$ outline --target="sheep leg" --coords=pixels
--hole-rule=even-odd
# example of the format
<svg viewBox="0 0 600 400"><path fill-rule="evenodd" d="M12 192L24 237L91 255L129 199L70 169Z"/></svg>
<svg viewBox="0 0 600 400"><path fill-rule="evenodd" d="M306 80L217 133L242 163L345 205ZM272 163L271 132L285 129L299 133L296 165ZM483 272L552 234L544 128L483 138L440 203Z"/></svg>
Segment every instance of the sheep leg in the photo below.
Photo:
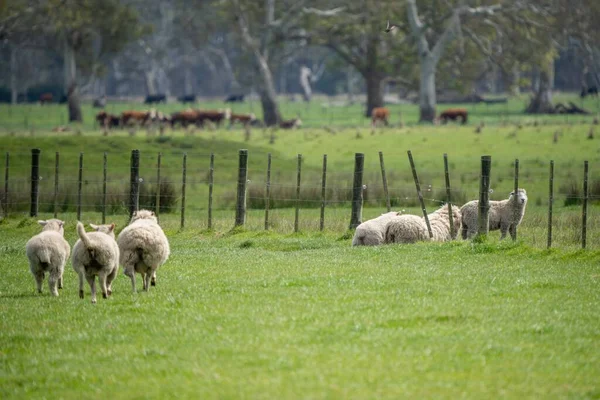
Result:
<svg viewBox="0 0 600 400"><path fill-rule="evenodd" d="M96 291L95 276L91 275L86 275L86 278L91 289L91 294L92 300L90 301L94 304L97 302L96 297Z"/></svg>
<svg viewBox="0 0 600 400"><path fill-rule="evenodd" d="M35 271L35 273L32 269L32 272L36 281L37 290L41 295L42 291L42 286L44 278L44 272L42 271Z"/></svg>
<svg viewBox="0 0 600 400"><path fill-rule="evenodd" d="M502 224L500 228L501 232L501 240L505 238L507 234L509 227L508 225ZM511 234L512 236L512 233Z"/></svg>
<svg viewBox="0 0 600 400"><path fill-rule="evenodd" d="M84 276L83 272L78 272L79 280L79 295L80 299L83 299L84 297Z"/></svg>
<svg viewBox="0 0 600 400"><path fill-rule="evenodd" d="M143 288L144 291L148 291L151 274L143 272L142 274Z"/></svg>
<svg viewBox="0 0 600 400"><path fill-rule="evenodd" d="M134 294L136 291L136 282L135 272L132 267L131 269L126 267L124 269L124 273L125 275L130 277L132 285L132 290Z"/></svg>
<svg viewBox="0 0 600 400"><path fill-rule="evenodd" d="M151 281L151 286L156 286L156 271L153 271Z"/></svg>
<svg viewBox="0 0 600 400"><path fill-rule="evenodd" d="M513 224L509 226L509 232L511 237L513 241L516 240L516 225Z"/></svg>
<svg viewBox="0 0 600 400"><path fill-rule="evenodd" d="M99 280L100 286L102 293L103 298L106 299L108 298L107 283L107 275L103 273L104 274L99 274L98 278Z"/></svg>
<svg viewBox="0 0 600 400"><path fill-rule="evenodd" d="M118 271L118 264L115 264L115 265L112 271L107 277L107 293L109 296L112 295L112 283L116 276Z"/></svg>
<svg viewBox="0 0 600 400"><path fill-rule="evenodd" d="M63 279L62 275L60 275L58 281L58 289L62 289L63 287Z"/></svg>
<svg viewBox="0 0 600 400"><path fill-rule="evenodd" d="M58 296L58 290L57 285L58 287L59 273L56 271L50 271L49 275L49 279L48 282L50 291L53 296Z"/></svg>

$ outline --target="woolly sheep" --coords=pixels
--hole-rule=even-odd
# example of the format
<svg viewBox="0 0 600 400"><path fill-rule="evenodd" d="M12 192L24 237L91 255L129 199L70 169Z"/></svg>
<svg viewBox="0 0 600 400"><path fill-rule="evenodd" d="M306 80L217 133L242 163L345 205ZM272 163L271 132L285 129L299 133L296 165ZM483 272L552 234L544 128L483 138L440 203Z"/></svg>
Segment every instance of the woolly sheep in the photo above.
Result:
<svg viewBox="0 0 600 400"><path fill-rule="evenodd" d="M514 240L516 237L516 228L521 222L524 215L527 202L527 195L525 189L518 189L516 197L514 191L511 192L509 198L501 201L489 201L489 231L501 229L501 239L505 238L508 230ZM462 217L462 239L470 238L477 233L478 225L478 200L472 200L461 207Z"/></svg>
<svg viewBox="0 0 600 400"><path fill-rule="evenodd" d="M454 230L454 236L451 236L451 232L448 209L448 205L444 205L432 213L428 214L428 217L433 236L434 237L430 238L426 223L424 218L414 215L402 215L394 218L387 223L385 230L385 243L414 243L418 241L432 241L441 242L455 239L460 228L461 222L461 214L460 209L456 206L452 205L452 211Z"/></svg>
<svg viewBox="0 0 600 400"><path fill-rule="evenodd" d="M42 284L47 271L49 274L48 282L50 291L53 296L58 296L58 289L62 289L62 278L65 265L70 255L71 247L64 238L64 221L56 219L51 219L47 220L39 220L38 223L43 226L42 232L32 237L26 244L26 254L29 260L30 270L36 281L38 293L42 293Z"/></svg>
<svg viewBox="0 0 600 400"><path fill-rule="evenodd" d="M388 222L395 217L401 215L401 212L389 212L381 215L380 216L362 223L356 228L352 243L353 246L367 245L368 246L379 245L384 243L385 227Z"/></svg>
<svg viewBox="0 0 600 400"><path fill-rule="evenodd" d="M139 210L134 213L130 223L119 235L117 239L117 243L120 251L120 263L124 269L124 274L131 278L133 291L135 292L135 272L142 274L144 292L148 290L152 279L152 286L155 286L156 280L156 271L168 258L170 254L170 250L169 243L162 229L158 224L157 219L154 212L146 210Z"/></svg>
<svg viewBox="0 0 600 400"><path fill-rule="evenodd" d="M112 293L112 283L117 275L119 263L119 249L114 235L115 224L105 225L99 225L89 224L96 232L86 233L83 223L77 222L77 233L80 239L74 244L72 255L72 265L79 278L79 298L84 299L84 278L86 279L91 289L92 303L96 303L96 275L98 279L103 298L108 298Z"/></svg>

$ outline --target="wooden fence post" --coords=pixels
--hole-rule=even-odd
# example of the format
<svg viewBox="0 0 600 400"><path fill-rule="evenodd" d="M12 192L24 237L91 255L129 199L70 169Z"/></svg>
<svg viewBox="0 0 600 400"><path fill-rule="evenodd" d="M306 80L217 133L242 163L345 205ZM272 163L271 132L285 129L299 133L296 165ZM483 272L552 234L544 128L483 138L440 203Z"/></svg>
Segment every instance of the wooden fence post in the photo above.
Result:
<svg viewBox="0 0 600 400"><path fill-rule="evenodd" d="M182 183L181 196L182 194L181 203L181 212L180 229L183 229L185 225L185 213L186 191L186 186L187 164L187 153L183 153L182 172Z"/></svg>
<svg viewBox="0 0 600 400"><path fill-rule="evenodd" d="M454 239L456 238L457 232L455 232L451 200L451 189L449 176L448 159L447 155L445 152L443 156L444 158L445 181L446 189L446 200L448 208L450 228L451 238Z"/></svg>
<svg viewBox="0 0 600 400"><path fill-rule="evenodd" d="M320 224L320 231L324 231L324 222L326 202L326 187L327 165L327 154L324 154L323 157L322 180L321 201Z"/></svg>
<svg viewBox="0 0 600 400"><path fill-rule="evenodd" d="M157 173L155 207L155 213L158 223L160 220L160 214L161 192L161 169L162 155L160 151L157 156Z"/></svg>
<svg viewBox="0 0 600 400"><path fill-rule="evenodd" d="M271 172L272 154L268 153L267 167L266 186L265 210L265 230L269 230L269 212L270 206L271 184Z"/></svg>
<svg viewBox="0 0 600 400"><path fill-rule="evenodd" d="M554 168L554 161L552 160L550 161L549 184L549 193L548 216L548 227L547 248L549 249L551 248L552 240L552 231L553 203L554 199L553 194L553 190Z"/></svg>
<svg viewBox="0 0 600 400"><path fill-rule="evenodd" d="M214 153L210 153L209 176L209 188L208 211L208 229L212 229L212 207L213 199L214 177Z"/></svg>
<svg viewBox="0 0 600 400"><path fill-rule="evenodd" d="M518 192L519 186L518 188L519 178L519 160L515 159L514 185L514 197L515 201L514 203L513 218L514 220L518 220L518 213L520 213L517 207L518 203L517 198L518 200ZM515 224L514 231L514 236L513 241L517 241L517 227Z"/></svg>
<svg viewBox="0 0 600 400"><path fill-rule="evenodd" d="M489 231L489 192L490 184L491 162L491 156L485 155L481 157L481 165L480 188L478 208L478 231L477 236L481 239L485 239Z"/></svg>
<svg viewBox="0 0 600 400"><path fill-rule="evenodd" d="M296 198L295 213L294 232L299 232L299 216L300 200L301 178L301 171L302 155L298 153L297 158L297 179Z"/></svg>
<svg viewBox="0 0 600 400"><path fill-rule="evenodd" d="M30 216L33 217L37 216L38 212L39 200L39 166L40 156L41 150L36 148L31 150L32 157L31 172L31 188L30 211Z"/></svg>
<svg viewBox="0 0 600 400"><path fill-rule="evenodd" d="M584 176L583 189L583 193L584 199L583 197L582 216L582 249L586 249L587 229L587 219L588 197L588 162L586 159L584 162Z"/></svg>
<svg viewBox="0 0 600 400"><path fill-rule="evenodd" d="M355 158L354 175L352 191L352 202L351 219L349 229L354 229L361 223L362 217L363 188L364 158L364 153L355 153Z"/></svg>
<svg viewBox="0 0 600 400"><path fill-rule="evenodd" d="M59 177L59 152L55 152L55 167L54 186L53 207L53 214L54 218L57 218L58 210L58 199Z"/></svg>
<svg viewBox="0 0 600 400"><path fill-rule="evenodd" d="M9 209L9 180L10 160L10 156L9 152L6 152L5 167L5 171L4 194L4 217L6 218L8 217Z"/></svg>
<svg viewBox="0 0 600 400"><path fill-rule="evenodd" d="M78 184L77 210L77 220L79 221L81 220L82 202L82 195L83 173L83 158L84 154L85 153L81 152L79 158Z"/></svg>
<svg viewBox="0 0 600 400"><path fill-rule="evenodd" d="M248 149L240 149L239 152L238 179L237 184L237 196L236 207L235 226L242 226L245 224L246 210L246 193L247 177Z"/></svg>
<svg viewBox="0 0 600 400"><path fill-rule="evenodd" d="M417 192L422 211L426 224L428 231L429 237L433 239L433 235L428 216L421 191L416 169L412 155L410 150L407 152L408 156Z"/></svg>
<svg viewBox="0 0 600 400"><path fill-rule="evenodd" d="M139 206L139 173L140 151L136 149L131 151L130 174L130 188L129 205L129 209L130 217L132 217L134 212L138 210Z"/></svg>
<svg viewBox="0 0 600 400"><path fill-rule="evenodd" d="M389 194L388 189L387 179L385 170L383 152L379 151L380 164L382 177L383 186L386 203L387 211L390 212L391 210L391 206Z"/></svg>
<svg viewBox="0 0 600 400"><path fill-rule="evenodd" d="M102 224L106 224L106 214L107 192L107 152L103 152L103 174L102 197Z"/></svg>

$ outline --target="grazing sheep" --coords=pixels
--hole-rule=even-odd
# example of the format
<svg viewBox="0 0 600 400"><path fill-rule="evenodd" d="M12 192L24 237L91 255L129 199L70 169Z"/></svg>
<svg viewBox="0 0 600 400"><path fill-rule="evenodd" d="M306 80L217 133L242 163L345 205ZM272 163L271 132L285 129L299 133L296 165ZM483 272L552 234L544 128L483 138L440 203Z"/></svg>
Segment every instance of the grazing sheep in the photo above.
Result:
<svg viewBox="0 0 600 400"><path fill-rule="evenodd" d="M388 222L395 217L401 215L401 212L389 212L381 215L380 216L362 223L356 228L352 243L353 246L365 245L369 246L379 245L384 243L385 227Z"/></svg>
<svg viewBox="0 0 600 400"><path fill-rule="evenodd" d="M526 189L518 189L516 197L514 191L511 192L509 198L501 201L489 201L489 231L501 229L501 239L505 238L508 230L514 240L516 237L516 228L521 222L523 218L527 201ZM478 225L478 200L472 200L461 207L462 219L462 239L470 238L477 233Z"/></svg>
<svg viewBox="0 0 600 400"><path fill-rule="evenodd" d="M96 291L95 278L98 277L103 298L108 298L112 293L112 283L117 275L119 262L119 249L115 240L115 236L114 232L115 224L105 225L99 225L89 224L96 232L86 233L83 224L79 222L77 224L77 232L80 239L75 244L73 248L72 259L72 264L73 268L79 277L79 298L84 299L84 278L86 279L91 289L92 303L96 303Z"/></svg>
<svg viewBox="0 0 600 400"><path fill-rule="evenodd" d="M456 206L452 205L452 211L454 230L454 235L452 238L451 233L448 209L448 205L444 205L432 213L428 214L428 217L433 236L434 237L430 238L426 223L424 218L416 215L402 215L394 218L387 223L385 230L385 243L414 243L418 241L431 241L442 242L455 239L461 226L461 214L460 209Z"/></svg>
<svg viewBox="0 0 600 400"><path fill-rule="evenodd" d="M146 210L139 210L134 213L130 223L119 235L117 239L117 243L120 251L120 262L124 269L124 273L131 278L133 291L135 292L135 272L142 274L144 292L148 290L151 283L154 287L156 283L156 271L168 258L170 254L170 250L169 243L162 229L158 224L157 219L154 212Z"/></svg>
<svg viewBox="0 0 600 400"><path fill-rule="evenodd" d="M29 260L30 270L36 281L38 293L42 293L42 283L47 271L49 274L48 282L51 295L58 296L58 289L62 289L62 278L66 262L69 257L71 249L68 243L64 238L64 221L56 219L50 219L48 220L41 220L37 222L44 227L42 232L32 237L26 244L26 253Z"/></svg>

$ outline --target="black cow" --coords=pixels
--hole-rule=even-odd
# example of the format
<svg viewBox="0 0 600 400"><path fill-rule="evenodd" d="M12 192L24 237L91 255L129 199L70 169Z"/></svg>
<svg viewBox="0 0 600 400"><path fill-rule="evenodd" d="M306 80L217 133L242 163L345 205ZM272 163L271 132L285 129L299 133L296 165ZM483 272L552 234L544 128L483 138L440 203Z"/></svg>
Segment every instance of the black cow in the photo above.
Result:
<svg viewBox="0 0 600 400"><path fill-rule="evenodd" d="M185 104L186 103L195 103L196 101L196 95L185 95L178 97L178 101Z"/></svg>
<svg viewBox="0 0 600 400"><path fill-rule="evenodd" d="M158 94L154 95L147 95L145 99L144 104L162 103L166 103L167 99L165 94Z"/></svg>
<svg viewBox="0 0 600 400"><path fill-rule="evenodd" d="M239 95L229 95L225 100L226 104L227 103L244 102L244 99L245 95L241 94Z"/></svg>
<svg viewBox="0 0 600 400"><path fill-rule="evenodd" d="M598 90L597 86L593 86L589 87L590 88L583 86L580 95L581 98L585 98L586 96L591 95L595 97L598 97Z"/></svg>
<svg viewBox="0 0 600 400"><path fill-rule="evenodd" d="M104 96L93 100L93 107L96 108L105 108L106 106L106 96Z"/></svg>

